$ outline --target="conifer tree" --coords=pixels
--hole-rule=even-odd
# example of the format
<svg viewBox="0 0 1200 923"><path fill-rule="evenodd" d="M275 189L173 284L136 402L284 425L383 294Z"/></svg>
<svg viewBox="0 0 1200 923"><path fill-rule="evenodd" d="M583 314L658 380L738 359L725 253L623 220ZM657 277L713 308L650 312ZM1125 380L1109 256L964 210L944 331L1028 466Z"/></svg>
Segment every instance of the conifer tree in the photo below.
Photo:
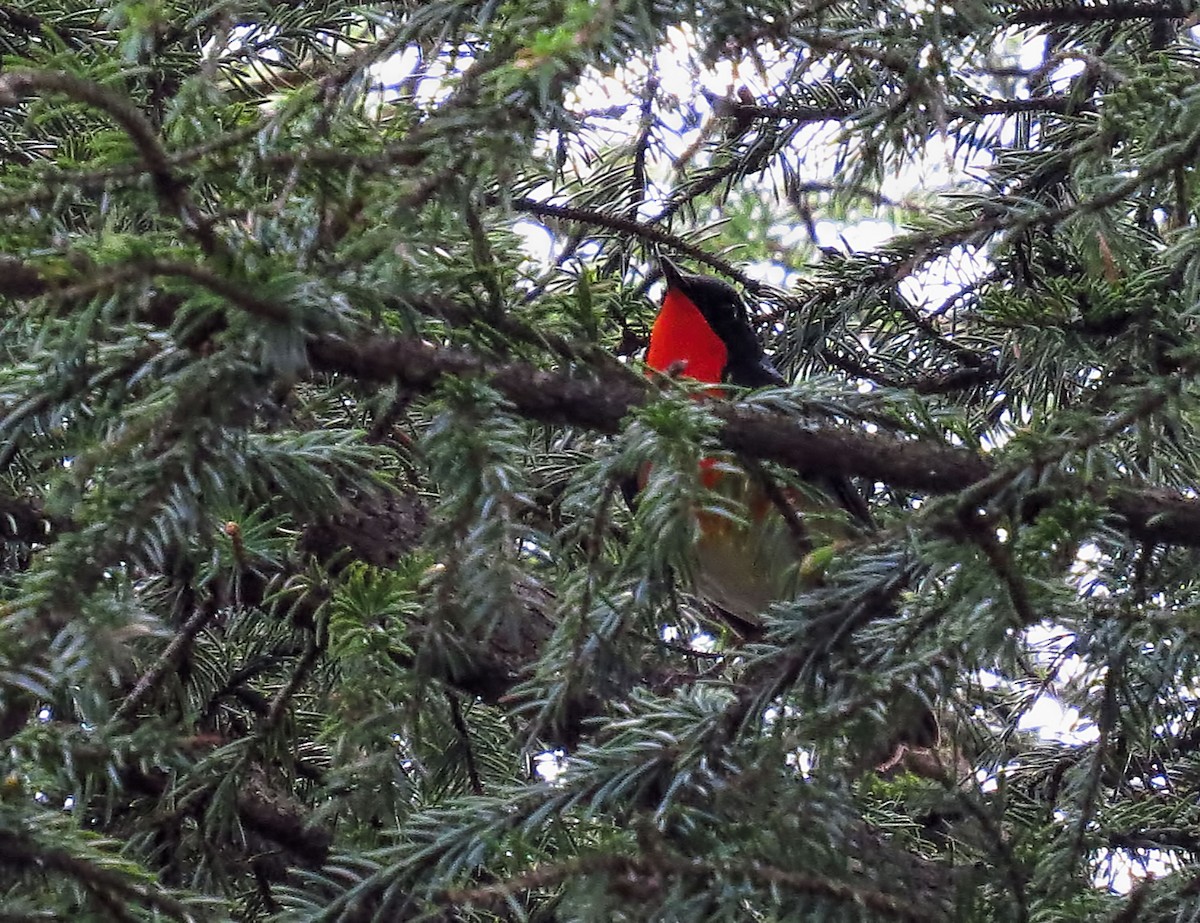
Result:
<svg viewBox="0 0 1200 923"><path fill-rule="evenodd" d="M13 0L0 6L0 920L667 920L1177 920L1200 915L1200 637L1197 306L1200 302L1200 6L1192 0L816 1L446 0L264 2ZM817 577L746 625L712 604L696 582L696 512L746 516L706 488L701 457L753 474L777 493L829 476L852 478L871 506L872 528L796 558ZM713 396L639 366L657 306L660 256L738 285L786 387ZM916 744L906 732L916 712L937 715L941 738ZM630 503L625 485L650 470L649 484Z"/></svg>

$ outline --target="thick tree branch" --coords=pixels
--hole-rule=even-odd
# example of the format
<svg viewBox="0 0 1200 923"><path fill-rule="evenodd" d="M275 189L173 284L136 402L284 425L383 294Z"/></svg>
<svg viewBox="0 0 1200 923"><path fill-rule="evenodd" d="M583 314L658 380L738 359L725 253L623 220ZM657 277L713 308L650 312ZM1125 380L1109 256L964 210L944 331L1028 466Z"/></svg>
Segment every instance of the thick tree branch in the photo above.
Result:
<svg viewBox="0 0 1200 923"><path fill-rule="evenodd" d="M549 372L524 363L495 363L461 350L439 348L414 338L372 337L354 341L318 336L311 340L311 360L319 370L342 372L363 380L396 381L417 391L430 391L443 377L467 375L485 378L525 417L544 422L575 425L608 433L618 432L627 413L649 400L650 384L614 370L592 371L590 378ZM781 463L803 475L838 473L934 494L954 493L975 486L996 474L986 460L971 452L927 441L905 440L839 427L817 425L764 409L714 402L711 411L724 423L720 439L728 448L752 457ZM1125 521L1130 532L1143 541L1200 546L1200 502L1158 490L1140 490L1116 484L1100 500ZM201 285L248 313L279 324L296 321L287 305L259 298L201 265L181 261L149 260L115 268L106 279L86 283L89 289L145 276L173 276ZM29 264L0 255L0 264L12 271L0 275L0 296L29 297L47 293L67 298L75 289L56 287Z"/></svg>
<svg viewBox="0 0 1200 923"><path fill-rule="evenodd" d="M602 373L587 378L543 370L521 363L491 363L463 351L439 348L415 339L376 337L351 342L326 338L312 341L310 355L316 369L347 374L363 380L397 381L416 391L430 391L444 376L480 376L509 400L520 415L543 422L574 425L609 433L619 433L627 413L649 401L652 389L631 376ZM924 440L906 440L840 427L813 424L777 412L715 401L710 408L723 425L719 438L726 447L751 457L781 463L803 475L842 474L932 494L949 494L979 486L997 473L986 459L970 451ZM1116 486L1097 498L1127 523L1128 528L1141 540L1200 547L1200 502L1162 491Z"/></svg>
<svg viewBox="0 0 1200 923"><path fill-rule="evenodd" d="M381 337L352 342L329 339L314 340L310 353L318 369L343 372L365 380L398 381L415 390L430 390L445 376L469 375L483 377L512 403L519 414L542 422L577 425L607 433L618 433L628 412L648 402L652 389L631 376L602 374L585 379L517 363L493 364L459 350L440 349L414 339ZM853 430L804 423L775 412L714 401L710 409L724 424L720 440L730 449L761 459L780 463L802 474L844 473L929 492L946 493L965 488L987 476L991 468L982 459L969 451L914 440L904 441Z"/></svg>
<svg viewBox="0 0 1200 923"><path fill-rule="evenodd" d="M1147 828L1111 832L1107 835L1107 843L1114 848L1141 849L1178 849L1193 853L1200 853L1200 828L1176 827Z"/></svg>
<svg viewBox="0 0 1200 923"><path fill-rule="evenodd" d="M114 714L114 721L121 722L130 719L146 699L151 695L168 672L176 669L189 650L194 639L217 614L216 610L203 607L197 609L181 628L149 669L138 681L134 689L123 701Z"/></svg>
<svg viewBox="0 0 1200 923"><path fill-rule="evenodd" d="M320 866L327 858L333 839L333 830L313 823L309 810L290 795L272 789L259 772L250 774L237 791L235 805L241 822L246 829L281 847L307 865ZM164 797L171 787L169 777L161 771L146 771L137 766L125 765L119 771L122 783L135 793L157 799ZM206 793L186 809L201 814L207 807L210 792Z"/></svg>
<svg viewBox="0 0 1200 923"><path fill-rule="evenodd" d="M1200 546L1200 503L1165 490L1135 490L1127 488L1114 488L1109 491L1107 501L1110 508L1123 519L1131 535L1144 542L1195 547Z"/></svg>

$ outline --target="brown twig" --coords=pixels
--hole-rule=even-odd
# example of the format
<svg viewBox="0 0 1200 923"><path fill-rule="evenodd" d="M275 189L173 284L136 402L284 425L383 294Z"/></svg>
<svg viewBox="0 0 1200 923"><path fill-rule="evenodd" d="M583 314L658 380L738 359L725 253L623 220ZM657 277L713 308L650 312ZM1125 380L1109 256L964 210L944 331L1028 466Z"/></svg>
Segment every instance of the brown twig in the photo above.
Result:
<svg viewBox="0 0 1200 923"><path fill-rule="evenodd" d="M622 215L615 215L591 209L541 202L531 199L523 198L513 200L512 205L516 210L541 217L582 223L600 227L670 248L710 267L738 282L749 290L757 292L764 289L763 284L747 276L731 264L711 254L681 237L661 230L650 223L638 221Z"/></svg>
<svg viewBox="0 0 1200 923"><path fill-rule="evenodd" d="M468 727L463 714L459 697L454 691L446 690L445 694L450 708L451 722L461 742L468 779L472 792L476 795L484 795L485 791L477 766Z"/></svg>
<svg viewBox="0 0 1200 923"><path fill-rule="evenodd" d="M133 689L117 709L113 717L114 722L123 722L129 720L153 692L166 675L179 665L195 638L216 615L218 610L214 607L199 607L177 632L170 642L153 664L140 678Z"/></svg>

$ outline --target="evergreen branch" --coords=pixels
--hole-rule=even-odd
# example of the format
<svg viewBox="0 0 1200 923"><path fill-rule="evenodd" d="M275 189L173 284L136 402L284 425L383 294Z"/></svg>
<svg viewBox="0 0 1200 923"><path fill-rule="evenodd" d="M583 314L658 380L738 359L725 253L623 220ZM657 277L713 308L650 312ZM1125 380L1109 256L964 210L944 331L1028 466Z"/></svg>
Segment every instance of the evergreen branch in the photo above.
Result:
<svg viewBox="0 0 1200 923"><path fill-rule="evenodd" d="M714 401L711 412L724 424L718 438L728 448L751 457L776 462L805 475L843 474L934 493L968 492L958 500L966 508L978 507L1024 469L1024 465L996 470L973 452L923 440L901 440L842 427L815 426L772 412ZM524 364L491 364L463 351L443 349L413 339L381 337L350 341L327 338L312 340L311 355L316 368L344 373L366 381L397 381L417 391L430 391L443 376L477 376L488 380L523 416L543 422L576 425L612 434L619 432L627 414L650 399L649 387L629 377L598 374L590 380L548 372ZM1158 490L1137 491L1119 484L1100 488L1103 494L1095 498L1123 518L1128 513L1128 526L1141 540L1200 546L1200 502ZM1126 427L1130 420L1125 415L1091 436L1099 442ZM1082 447L1071 441L1063 451Z"/></svg>
<svg viewBox="0 0 1200 923"><path fill-rule="evenodd" d="M1023 576L1016 566L1009 548L999 541L991 524L979 517L975 511L963 510L958 521L966 530L971 539L983 553L990 566L1005 587L1014 612L1022 626L1029 627L1036 624L1041 619L1032 603Z"/></svg>
<svg viewBox="0 0 1200 923"><path fill-rule="evenodd" d="M0 213L11 212L31 205L52 201L58 194L51 184L87 191L99 191L116 181L138 182L149 175L161 191L165 180L170 180L165 189L173 197L185 187L173 174L171 167L188 164L223 151L268 129L272 119L233 130L221 137L181 152L173 157L158 149L162 157L154 159L161 172L147 160L141 167L125 164L93 171L49 171L41 177L43 186L0 200ZM396 167L417 167L431 155L431 143L443 134L440 120L452 121L452 115L461 105L459 96L455 96L402 140L365 152L342 146L314 145L297 150L277 151L263 156L257 164L268 172L281 172L298 168L356 169L371 173L387 173ZM139 119L143 117L117 97L112 98ZM139 149L145 162L147 154ZM156 147L158 138L151 136ZM6 103L0 96L0 106Z"/></svg>
<svg viewBox="0 0 1200 923"><path fill-rule="evenodd" d="M454 808L433 808L413 824L414 830L431 829L437 834L394 850L395 864L388 861L322 906L320 920L344 920L352 907L360 913L379 913L381 895L391 893L417 869L436 866L442 875L479 865L481 843L494 849L509 832L521 833L533 817L562 816L580 807L591 816L617 808L622 816L662 797L650 792L691 767L691 760L703 760L704 774L725 780L725 788L752 788L759 773L738 764L728 749L762 690L739 687L733 703L692 726L683 739L656 731L653 725L627 720L618 723L635 740L638 768L631 767L616 753L590 749L562 783L492 798L463 798L457 807L466 810L460 821ZM893 897L832 879L778 869L758 862L740 866L712 863L706 868L700 859L685 862L707 879L725 875L839 900L854 900L856 895L880 895L877 909L887 912ZM943 869L923 858L894 848L856 816L845 836L850 844L871 850L906 881L920 882L924 915L918 919L928 920L948 882ZM683 784L672 800L680 803L696 798L706 809L714 793L707 784ZM671 870L676 860L656 848L652 853L643 846L643 856L628 861L664 862L663 870ZM789 650L776 658L787 672L796 669L801 656ZM772 672L763 677L771 697L787 679ZM470 894L474 889L447 889L432 896L446 900L453 894ZM594 856L600 864L625 861L626 856ZM489 902L494 897L485 892L481 899Z"/></svg>
<svg viewBox="0 0 1200 923"><path fill-rule="evenodd" d="M63 301L72 301L130 282L161 276L181 278L198 284L251 315L277 323L286 324L293 320L291 310L284 304L259 298L226 277L196 263L178 260L158 259L133 260L104 268L88 281L65 284L52 281L30 264L0 254L0 269L7 267L10 271L0 278L0 295L24 298L49 295Z"/></svg>
<svg viewBox="0 0 1200 923"><path fill-rule="evenodd" d="M0 199L0 214L15 212L30 206L54 201L64 188L71 188L81 193L96 192L127 182L133 184L148 178L144 164L122 164L91 170L65 170L55 169L38 171L33 178L38 185L31 189ZM220 153L249 139L269 127L269 122L257 122L230 131L210 140L168 155L167 160L170 169L175 170Z"/></svg>
<svg viewBox="0 0 1200 923"><path fill-rule="evenodd" d="M1134 849L1176 849L1195 854L1200 852L1200 827L1146 827L1134 829L1110 832L1106 838L1107 844L1113 848Z"/></svg>
<svg viewBox="0 0 1200 923"><path fill-rule="evenodd" d="M1122 646L1110 652L1103 689L1103 697L1099 719L1097 723L1098 737L1092 751L1093 764L1088 775L1077 819L1072 832L1067 867L1073 869L1084 853L1088 832L1091 827L1111 748L1119 719L1118 683L1123 675L1122 667L1127 655Z"/></svg>
<svg viewBox="0 0 1200 923"><path fill-rule="evenodd" d="M1032 113L1071 115L1096 111L1094 103L1087 100L1079 100L1067 95L1016 99L988 99L964 105L945 106L945 115L951 118L970 119L993 115L1012 115ZM801 106L750 104L722 99L722 109L735 118L754 118L768 120L783 120L808 124L857 118L877 118L892 110L865 109L847 105L821 106Z"/></svg>
<svg viewBox="0 0 1200 923"><path fill-rule="evenodd" d="M271 72L262 74L258 82L236 87L239 96L250 99L287 90L294 92L311 87L328 97L340 90L354 77L394 50L397 40L409 29L406 22L388 30L376 40L361 45L339 61L310 60L284 68L281 62L272 62L277 65ZM197 26L193 20L187 28L179 27L163 38L163 45L174 43ZM225 11L215 7L209 16L224 15Z"/></svg>
<svg viewBox="0 0 1200 923"><path fill-rule="evenodd" d="M262 779L256 776L237 793L236 806L239 816L246 827L284 848L312 867L320 867L328 858L334 838L333 831L314 822L311 810L308 805L287 794L277 792L268 787Z"/></svg>
<svg viewBox="0 0 1200 923"><path fill-rule="evenodd" d="M613 887L629 888L652 887L655 894L661 890L663 879L684 881L700 879L702 884L729 879L745 879L772 889L779 888L812 897L830 899L868 909L881 918L923 923L943 919L942 915L928 905L918 908L885 892L860 887L830 878L778 868L757 862L738 865L687 860L657 852L634 857L606 855L586 856L558 864L548 864L499 882L472 888L448 890L435 900L455 907L498 904L523 893L560 885L574 877L601 874L613 879Z"/></svg>
<svg viewBox="0 0 1200 923"><path fill-rule="evenodd" d="M549 372L519 363L500 364L487 362L465 351L439 348L415 339L379 337L352 341L326 337L311 341L313 364L321 370L343 372L365 381L397 381L418 391L430 391L445 376L481 377L506 398L521 415L541 422L576 425L612 434L620 431L627 413L650 400L651 387L629 376L600 373L589 379ZM714 401L708 406L724 426L720 439L727 448L758 458L777 462L804 474L843 473L935 492L957 491L985 477L989 469L985 461L969 451L921 441L902 441L852 430L801 424L779 413Z"/></svg>
<svg viewBox="0 0 1200 923"><path fill-rule="evenodd" d="M443 376L477 376L489 379L523 416L545 422L578 425L608 433L617 433L627 412L649 399L648 386L626 374L600 373L593 381L547 372L519 363L493 364L466 352L440 348L414 339L378 337L352 341L326 337L312 340L311 351L316 366L367 380L397 381L419 391L430 391ZM1012 470L991 471L986 462L970 452L920 440L903 441L848 429L799 424L778 413L714 402L713 412L724 424L721 440L727 448L756 458L778 462L804 475L838 473L935 493L970 490L963 503L977 503L1013 476ZM1099 499L1124 518L1139 539L1190 545L1200 544L1200 502L1159 491L1138 491L1115 484ZM163 274L196 281L250 314L277 323L287 323L291 313L286 305L260 298L202 266L181 261L149 260L125 264L85 288L103 287L143 275ZM22 291L54 292L52 284L23 268L16 273ZM1122 430L1133 418L1123 415L1090 437L1092 445ZM1154 393L1149 408L1138 405L1139 417L1168 399L1165 393ZM79 293L78 287L55 291L60 298Z"/></svg>
<svg viewBox="0 0 1200 923"><path fill-rule="evenodd" d="M148 120L128 101L96 83L62 71L14 70L0 76L0 106L15 106L26 97L38 93L60 92L77 101L103 110L123 129L141 155L144 165L164 187L172 187L177 183L171 173L167 157L159 141L157 133Z"/></svg>
<svg viewBox="0 0 1200 923"><path fill-rule="evenodd" d="M950 784L951 780L942 777L941 783L965 813L975 821L984 833L986 848L995 854L1015 905L1015 916L1018 923L1030 923L1029 894L1029 874L1021 859L1016 853L1008 835L998 824L988 804L960 786Z"/></svg>
<svg viewBox="0 0 1200 923"><path fill-rule="evenodd" d="M1119 486L1109 487L1105 500L1117 515L1125 522L1132 536L1144 542L1191 547L1196 546L1196 531L1200 526L1200 519L1193 518L1192 502L1170 491L1150 489L1135 490Z"/></svg>
<svg viewBox="0 0 1200 923"><path fill-rule="evenodd" d="M58 92L72 99L106 112L127 135L138 151L160 197L203 239L211 240L211 233L198 219L186 195L184 184L173 174L169 159L159 140L158 134L147 118L125 99L96 83L63 71L31 70L16 70L0 75L0 106L14 106L26 97L34 94Z"/></svg>
<svg viewBox="0 0 1200 923"><path fill-rule="evenodd" d="M25 873L57 873L79 884L87 893L100 900L115 899L124 904L141 904L161 912L172 919L190 922L206 917L183 903L152 887L139 883L127 876L100 866L95 862L60 849L47 848L28 837L9 831L0 830L0 865Z"/></svg>
<svg viewBox="0 0 1200 923"><path fill-rule="evenodd" d="M725 164L707 171L702 177L692 184L674 192L668 199L663 208L649 220L653 225L667 222L690 203L713 190L742 171L749 172L750 166L761 154L753 148L748 148L741 157L732 156Z"/></svg>
<svg viewBox="0 0 1200 923"><path fill-rule="evenodd" d="M226 150L265 131L286 114L287 109L170 156L163 149L151 124L129 102L100 86L62 71L14 71L0 77L0 105L14 105L21 97L39 90L60 92L108 112L127 133L143 158L142 167L125 164L93 171L49 171L40 177L42 187L0 200L0 214L52 200L58 195L53 186L74 187L82 191L100 191L114 181L140 181L149 173L160 193L185 211L184 186L173 174L173 169ZM427 144L438 135L436 121L467 107L474 100L480 75L498 66L503 60L481 61L463 78L457 91L434 114L438 117L420 124L407 139L363 155L342 147L315 146L297 151L278 151L261 159L264 168L279 170L313 166L342 167L384 172L395 166L417 166L428 157ZM332 93L394 43L397 31L349 56L342 66L315 74L312 84L324 93ZM194 220L195 227L205 229L207 225Z"/></svg>
<svg viewBox="0 0 1200 923"><path fill-rule="evenodd" d="M477 765L474 750L458 696L448 689L445 694L449 705L452 725L462 747L467 774L472 793L476 795L484 795L484 789Z"/></svg>
<svg viewBox="0 0 1200 923"><path fill-rule="evenodd" d="M100 390L117 381L126 379L155 354L152 348L137 350L122 361L110 365L106 368L96 363L100 367L85 366L79 369L58 388L48 389L39 396L26 401L14 410L0 405L0 412L8 411L0 424L10 435L4 443L0 444L0 471L7 469L21 448L24 424L46 413L57 403L70 400L88 392ZM4 261L0 259L0 272Z"/></svg>
<svg viewBox="0 0 1200 923"><path fill-rule="evenodd" d="M996 362L986 361L980 365L912 379L896 380L892 386L898 389L911 391L916 394L926 396L966 391L997 381L1000 375ZM866 378L874 378L868 374Z"/></svg>
<svg viewBox="0 0 1200 923"><path fill-rule="evenodd" d="M974 240L983 240L1002 231L1011 235L1039 228L1049 230L1080 216L1100 212L1119 203L1149 183L1192 163L1200 152L1200 127L1183 138L1156 151L1141 168L1118 180L1107 191L1056 207L1040 207L1022 211L990 208L979 217L937 230L910 234L898 242L904 249L888 260L879 262L871 268L869 277L862 280L863 284L901 278L922 263L946 252L956 246ZM834 291L845 286L845 279L825 283L828 290Z"/></svg>
<svg viewBox="0 0 1200 923"><path fill-rule="evenodd" d="M30 35L38 35L45 27L45 22L42 18L8 4L0 4L0 15L13 27L23 30Z"/></svg>
<svg viewBox="0 0 1200 923"><path fill-rule="evenodd" d="M1169 20L1186 19L1200 10L1196 3L1185 0L1157 0L1150 2L1077 3L1038 7L1023 7L1006 16L1007 21L1015 25L1053 25L1086 24L1109 22L1124 22L1141 19L1154 20Z"/></svg>
<svg viewBox="0 0 1200 923"><path fill-rule="evenodd" d="M1052 228L1077 216L1097 213L1120 202L1151 181L1172 173L1180 166L1193 162L1200 150L1200 129L1195 129L1183 140L1155 154L1155 160L1116 183L1107 191L1077 202L1055 208L1044 208L1025 213L984 217L956 229L926 236L928 243L936 243L939 249L963 242L977 235L1006 231L1010 233L1037 228Z"/></svg>
<svg viewBox="0 0 1200 923"><path fill-rule="evenodd" d="M846 39L826 32L818 31L798 33L795 37L796 40L805 44L816 50L825 52L832 51L841 53L848 58L873 65L878 65L891 72L908 83L910 95L914 89L924 89L927 85L927 81L916 62L916 58L911 58L901 50L890 48L877 48L861 43L857 44Z"/></svg>
<svg viewBox="0 0 1200 923"><path fill-rule="evenodd" d="M642 91L639 131L634 141L634 154L631 178L630 201L627 216L630 220L636 220L640 208L644 201L647 182L646 162L655 121L653 113L653 107L659 86L658 75L656 71L650 74Z"/></svg>
<svg viewBox="0 0 1200 923"><path fill-rule="evenodd" d="M429 294L391 297L384 294L384 301L400 310L411 309L430 317L440 319L454 326L467 328L483 324L505 337L509 341L537 347L553 352L566 359L575 360L605 361L614 368L623 367L613 360L612 355L593 343L575 341L553 332L527 325L507 314L483 317L478 312L451 299Z"/></svg>
<svg viewBox="0 0 1200 923"><path fill-rule="evenodd" d="M310 635L300 659L284 686L280 689L272 701L259 731L259 736L263 737L279 724L283 717L287 707L316 664L322 652L322 647L318 640L317 634L314 630Z"/></svg>
<svg viewBox="0 0 1200 923"><path fill-rule="evenodd" d="M234 804L240 821L244 828L283 848L307 865L317 867L327 860L333 840L333 831L314 823L307 806L290 795L276 791L267 786L260 772L254 772L235 793ZM126 764L119 769L121 783L134 793L160 800L169 793L170 783L164 773L150 773L135 765ZM202 795L180 809L201 817L209 802L211 783L205 783L208 787Z"/></svg>
<svg viewBox="0 0 1200 923"><path fill-rule="evenodd" d="M285 304L257 297L248 290L248 286L237 284L226 277L196 263L172 260L155 259L129 263L127 268L131 274L145 276L160 275L185 279L200 285L251 315L274 323L287 324L296 322L293 313ZM71 297L66 292L63 297Z"/></svg>
<svg viewBox="0 0 1200 923"><path fill-rule="evenodd" d="M94 37L97 31L103 31L103 27L98 18L85 27L68 28L55 21L56 17L50 20L4 2L0 7L0 18L8 24L9 28L23 32L27 38L41 38L47 32L52 34L67 47L77 51L87 46L86 39Z"/></svg>

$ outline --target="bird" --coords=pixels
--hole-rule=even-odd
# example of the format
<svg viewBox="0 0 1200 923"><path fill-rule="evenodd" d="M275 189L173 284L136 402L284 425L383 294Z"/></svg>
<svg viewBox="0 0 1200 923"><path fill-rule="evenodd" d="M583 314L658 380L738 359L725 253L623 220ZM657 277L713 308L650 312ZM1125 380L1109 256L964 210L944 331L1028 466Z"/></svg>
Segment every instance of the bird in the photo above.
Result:
<svg viewBox="0 0 1200 923"><path fill-rule="evenodd" d="M864 498L846 477L831 476L807 482L799 489L780 490L760 466L749 461L740 473L706 459L701 461L703 485L744 506L744 523L717 513L698 511L695 580L697 593L734 618L740 634L761 624L761 613L772 603L812 583L816 575L804 564L829 557L819 551L853 538L857 529L870 525L870 515ZM723 384L745 389L788 386L786 380L769 359L751 321L745 300L732 284L712 276L686 272L668 258L659 258L667 288L650 334L645 363L650 370L686 378L708 386L712 396L726 396Z"/></svg>
<svg viewBox="0 0 1200 923"><path fill-rule="evenodd" d="M820 585L836 549L874 527L866 500L847 477L833 474L807 480L797 488L780 489L759 465L747 461L743 470L701 459L703 485L743 504L744 520L697 510L695 590L725 615L725 623L744 637L761 633L762 615L771 604ZM650 371L689 378L705 386L713 397L727 397L725 386L747 389L788 386L786 380L770 360L752 324L746 303L735 286L719 278L684 271L667 257L658 258L667 287L652 327L645 362ZM908 751L930 754L941 738L937 717L921 696L909 693L892 702L894 733L864 756L864 764L882 770L896 766Z"/></svg>

